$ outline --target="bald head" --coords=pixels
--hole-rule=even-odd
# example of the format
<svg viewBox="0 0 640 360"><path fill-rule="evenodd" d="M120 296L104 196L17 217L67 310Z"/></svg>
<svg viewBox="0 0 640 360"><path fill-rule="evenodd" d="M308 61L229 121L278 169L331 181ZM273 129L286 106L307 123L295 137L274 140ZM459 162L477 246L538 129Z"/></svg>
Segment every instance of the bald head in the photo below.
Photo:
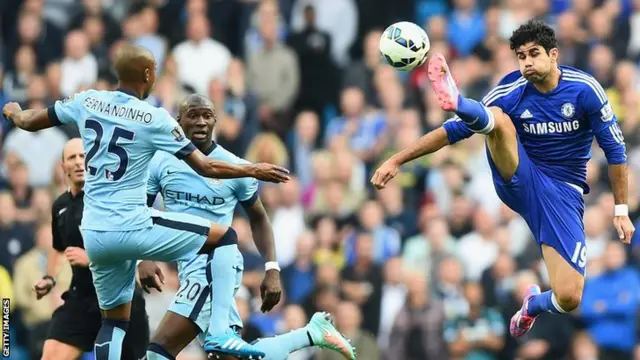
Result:
<svg viewBox="0 0 640 360"><path fill-rule="evenodd" d="M211 101L206 97L202 95L198 94L190 94L184 98L180 105L179 112L180 116L184 115L189 109L194 108L209 108L213 109L213 105Z"/></svg>
<svg viewBox="0 0 640 360"><path fill-rule="evenodd" d="M155 81L156 62L152 53L147 49L140 46L128 44L124 44L119 48L115 57L114 66L119 80L121 84L125 84L131 86L139 87L141 89L129 89L137 92L141 92L142 98L147 98Z"/></svg>

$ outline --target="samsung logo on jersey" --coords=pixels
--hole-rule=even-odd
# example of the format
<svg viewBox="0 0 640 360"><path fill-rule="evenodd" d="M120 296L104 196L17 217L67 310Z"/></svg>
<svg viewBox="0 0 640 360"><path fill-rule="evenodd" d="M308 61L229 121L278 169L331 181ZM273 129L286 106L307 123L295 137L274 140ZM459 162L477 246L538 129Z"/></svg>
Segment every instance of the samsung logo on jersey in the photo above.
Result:
<svg viewBox="0 0 640 360"><path fill-rule="evenodd" d="M580 126L580 122L577 120L572 120L574 121L558 122L532 123L528 123L524 122L523 125L524 131L531 134L536 134L541 135L558 133L558 134L570 132L578 130Z"/></svg>
<svg viewBox="0 0 640 360"><path fill-rule="evenodd" d="M108 115L142 123L147 124L151 123L152 119L151 113L129 107L116 105L111 103L98 100L92 97L87 97L84 102L84 106L89 109Z"/></svg>
<svg viewBox="0 0 640 360"><path fill-rule="evenodd" d="M167 200L183 201L194 202L198 204L209 205L223 205L225 202L225 198L213 196L209 197L204 195L172 190L168 189L164 191L163 198Z"/></svg>

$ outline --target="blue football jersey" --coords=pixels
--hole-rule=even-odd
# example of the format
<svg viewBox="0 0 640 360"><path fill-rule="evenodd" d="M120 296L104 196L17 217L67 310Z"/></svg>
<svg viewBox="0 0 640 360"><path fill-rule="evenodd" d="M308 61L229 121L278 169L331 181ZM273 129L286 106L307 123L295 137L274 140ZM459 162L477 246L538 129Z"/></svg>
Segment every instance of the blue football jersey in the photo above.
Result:
<svg viewBox="0 0 640 360"><path fill-rule="evenodd" d="M519 140L530 158L542 172L552 178L581 187L585 193L589 193L589 188L586 182L586 165L591 156L591 148L594 136L605 153L609 164L620 164L626 162L626 150L622 132L603 88L591 75L567 66L560 66L561 74L558 86L548 93L541 93L521 75L520 71L515 71L505 76L494 89L483 98L482 103L486 106L495 106L501 108L511 119L517 131ZM455 117L443 124L451 144L469 137L474 134L459 118Z"/></svg>
<svg viewBox="0 0 640 360"><path fill-rule="evenodd" d="M124 91L104 91L88 90L58 101L48 109L49 117L55 125L75 122L78 126L82 139L85 153L85 200L82 229L101 231L128 231L152 226L151 211L146 205L146 186L149 174L149 164L154 154L159 150L172 154L179 158L183 158L195 151L195 147L185 136L177 121L172 118L166 110L155 107Z"/></svg>
<svg viewBox="0 0 640 360"><path fill-rule="evenodd" d="M153 158L149 168L150 174L146 188L148 196L154 196L160 193L163 199L167 211L192 214L229 227L232 223L234 211L238 202L252 204L258 198L258 182L255 178L215 179L205 178L198 174L184 162L167 153L158 152ZM249 164L246 160L240 158L218 145L213 145L205 154L212 159L235 164Z"/></svg>

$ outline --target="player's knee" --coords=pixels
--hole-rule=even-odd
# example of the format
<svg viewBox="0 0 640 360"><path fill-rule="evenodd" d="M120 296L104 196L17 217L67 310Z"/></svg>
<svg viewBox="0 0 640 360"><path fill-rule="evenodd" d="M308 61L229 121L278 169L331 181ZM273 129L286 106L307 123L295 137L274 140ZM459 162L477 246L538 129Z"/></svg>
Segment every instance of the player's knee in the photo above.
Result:
<svg viewBox="0 0 640 360"><path fill-rule="evenodd" d="M507 132L510 133L515 133L515 129L509 115L503 112L501 108L497 107L489 107L489 110L493 117L494 126L493 130L490 134L498 134Z"/></svg>
<svg viewBox="0 0 640 360"><path fill-rule="evenodd" d="M558 304L565 312L570 312L576 309L580 305L582 297L582 289L577 286L566 286L556 291L556 296Z"/></svg>

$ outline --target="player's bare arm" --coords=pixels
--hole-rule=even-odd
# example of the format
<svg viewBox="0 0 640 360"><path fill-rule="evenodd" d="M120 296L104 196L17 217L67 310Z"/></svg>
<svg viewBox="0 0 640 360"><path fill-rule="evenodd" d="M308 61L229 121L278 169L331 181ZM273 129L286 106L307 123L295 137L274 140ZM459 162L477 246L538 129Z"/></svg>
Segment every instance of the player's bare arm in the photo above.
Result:
<svg viewBox="0 0 640 360"><path fill-rule="evenodd" d="M264 181L275 183L287 182L289 179L289 171L282 167L275 165L265 163L238 165L226 162L214 160L207 157L199 150L196 150L184 159L192 169L202 176L210 178L225 179L251 177Z"/></svg>
<svg viewBox="0 0 640 360"><path fill-rule="evenodd" d="M614 225L619 237L619 240L626 244L629 244L636 229L628 215L627 198L628 194L628 169L626 164L611 164L608 171L615 202L616 206L615 210Z"/></svg>
<svg viewBox="0 0 640 360"><path fill-rule="evenodd" d="M266 263L276 263L275 243L272 229L268 215L260 199L258 199L251 205L245 207L249 220L255 244ZM266 271L265 276L260 287L262 301L261 312L269 312L273 307L279 303L282 291L279 269L273 268Z"/></svg>
<svg viewBox="0 0 640 360"><path fill-rule="evenodd" d="M442 126L426 134L407 148L395 154L383 163L376 171L371 179L371 183L379 189L383 189L389 181L397 175L399 167L408 162L428 154L434 153L445 146L449 145L449 140L446 131Z"/></svg>
<svg viewBox="0 0 640 360"><path fill-rule="evenodd" d="M22 110L19 104L12 102L6 103L3 108L3 115L12 122L19 128L28 131L33 132L52 127L53 125L49 117L47 109L38 110L32 109Z"/></svg>

